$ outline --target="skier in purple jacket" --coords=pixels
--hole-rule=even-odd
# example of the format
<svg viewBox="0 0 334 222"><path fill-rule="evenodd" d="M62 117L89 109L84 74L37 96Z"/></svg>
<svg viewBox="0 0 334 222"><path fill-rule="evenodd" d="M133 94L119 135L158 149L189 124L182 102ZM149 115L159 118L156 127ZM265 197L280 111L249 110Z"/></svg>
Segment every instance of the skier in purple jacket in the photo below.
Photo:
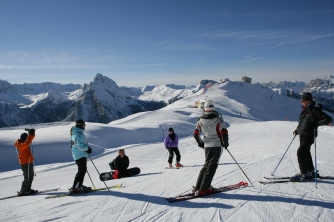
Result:
<svg viewBox="0 0 334 222"><path fill-rule="evenodd" d="M174 165L177 167L183 167L183 166L180 162L181 156L178 147L178 135L174 133L174 132L173 128L169 128L169 134L167 135L166 136L164 140L164 144L169 153L169 156L168 161L169 165L168 168L173 168L172 164L174 153L176 154L176 162L178 162Z"/></svg>

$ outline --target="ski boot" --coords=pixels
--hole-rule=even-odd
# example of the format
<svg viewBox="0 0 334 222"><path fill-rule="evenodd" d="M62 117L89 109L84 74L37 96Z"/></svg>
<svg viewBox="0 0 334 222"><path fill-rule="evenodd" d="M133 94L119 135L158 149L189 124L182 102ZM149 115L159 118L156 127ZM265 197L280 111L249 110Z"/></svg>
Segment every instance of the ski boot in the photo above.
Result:
<svg viewBox="0 0 334 222"><path fill-rule="evenodd" d="M217 189L216 189L212 187L208 188L210 189L204 190L198 190L195 192L195 196L200 196L210 194L210 193L214 193Z"/></svg>
<svg viewBox="0 0 334 222"><path fill-rule="evenodd" d="M292 181L297 181L308 180L312 180L313 178L312 176L308 174L303 174L299 173L289 179Z"/></svg>
<svg viewBox="0 0 334 222"><path fill-rule="evenodd" d="M91 187L87 187L83 185L79 186L81 187L75 188L70 188L68 193L70 194L81 193L86 192L91 190Z"/></svg>
<svg viewBox="0 0 334 222"><path fill-rule="evenodd" d="M179 163L176 163L175 165L177 168L182 167L183 167L183 165Z"/></svg>
<svg viewBox="0 0 334 222"><path fill-rule="evenodd" d="M195 194L198 190L194 185L191 191L191 192L194 196Z"/></svg>
<svg viewBox="0 0 334 222"><path fill-rule="evenodd" d="M70 194L74 194L82 192L81 191L81 189L79 188L70 188L68 193Z"/></svg>
<svg viewBox="0 0 334 222"><path fill-rule="evenodd" d="M24 192L18 192L17 196L23 196L27 195L34 194L38 193L38 190L29 189L31 190Z"/></svg>
<svg viewBox="0 0 334 222"><path fill-rule="evenodd" d="M315 178L319 178L320 177L318 169L315 173L315 171L311 171L307 174L314 179Z"/></svg>
<svg viewBox="0 0 334 222"><path fill-rule="evenodd" d="M85 192L93 190L90 188L92 187L86 187L88 186L81 185L81 187L79 189L82 191L80 192Z"/></svg>

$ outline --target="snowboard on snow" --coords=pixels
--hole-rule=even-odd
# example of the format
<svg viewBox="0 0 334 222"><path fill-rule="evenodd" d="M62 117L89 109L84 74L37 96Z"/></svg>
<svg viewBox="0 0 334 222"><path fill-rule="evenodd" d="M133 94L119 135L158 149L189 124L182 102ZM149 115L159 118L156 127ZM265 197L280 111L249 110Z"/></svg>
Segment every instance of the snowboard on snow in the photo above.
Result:
<svg viewBox="0 0 334 222"><path fill-rule="evenodd" d="M112 177L113 171L109 172L105 172L100 174L100 180L102 181L113 180L114 178ZM140 168L136 167L132 168L129 168L128 171L129 171L131 175L130 177L133 176L140 174Z"/></svg>

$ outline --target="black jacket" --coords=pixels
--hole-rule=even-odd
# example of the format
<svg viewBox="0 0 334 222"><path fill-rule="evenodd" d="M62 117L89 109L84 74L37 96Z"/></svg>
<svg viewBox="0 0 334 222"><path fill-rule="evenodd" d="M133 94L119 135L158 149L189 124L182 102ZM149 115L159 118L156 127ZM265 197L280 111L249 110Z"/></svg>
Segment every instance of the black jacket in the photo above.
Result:
<svg viewBox="0 0 334 222"><path fill-rule="evenodd" d="M297 127L297 131L300 136L304 137L314 136L314 130L315 130L317 130L318 126L331 124L330 123L332 122L332 118L322 111L322 106L314 102L313 102L309 104L307 108L302 111L299 117L299 124ZM317 131L316 131L316 135L317 135Z"/></svg>
<svg viewBox="0 0 334 222"><path fill-rule="evenodd" d="M115 159L114 161L115 169L118 170L118 174L119 178L127 177L131 175L128 171L127 169L129 165L129 158L125 155L122 159L120 155L118 155Z"/></svg>

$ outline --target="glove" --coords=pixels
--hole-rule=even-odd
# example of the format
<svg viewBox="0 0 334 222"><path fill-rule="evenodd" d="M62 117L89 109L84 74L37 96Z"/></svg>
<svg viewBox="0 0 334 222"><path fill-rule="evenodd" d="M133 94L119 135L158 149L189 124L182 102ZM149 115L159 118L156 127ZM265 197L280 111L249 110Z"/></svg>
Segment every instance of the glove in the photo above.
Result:
<svg viewBox="0 0 334 222"><path fill-rule="evenodd" d="M223 138L223 143L222 145L226 150L229 145L228 140L228 136L229 135L225 134L221 137Z"/></svg>
<svg viewBox="0 0 334 222"><path fill-rule="evenodd" d="M293 135L298 135L298 133L296 129L293 133Z"/></svg>
<svg viewBox="0 0 334 222"><path fill-rule="evenodd" d="M30 129L28 132L29 135L35 135L35 129Z"/></svg>
<svg viewBox="0 0 334 222"><path fill-rule="evenodd" d="M112 175L113 178L115 179L119 179L119 171L117 170L115 170Z"/></svg>
<svg viewBox="0 0 334 222"><path fill-rule="evenodd" d="M89 154L93 153L92 152L91 146L90 148L89 146L86 152Z"/></svg>
<svg viewBox="0 0 334 222"><path fill-rule="evenodd" d="M204 148L204 143L198 143L198 146L202 148L203 150Z"/></svg>

